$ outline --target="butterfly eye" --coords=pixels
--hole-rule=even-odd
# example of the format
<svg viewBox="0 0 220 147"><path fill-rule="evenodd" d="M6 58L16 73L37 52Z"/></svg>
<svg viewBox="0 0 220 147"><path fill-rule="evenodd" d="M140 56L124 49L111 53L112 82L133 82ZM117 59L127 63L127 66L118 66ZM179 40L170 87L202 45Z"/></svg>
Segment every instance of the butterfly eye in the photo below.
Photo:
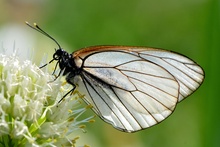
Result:
<svg viewBox="0 0 220 147"><path fill-rule="evenodd" d="M53 59L58 60L59 60L60 56L59 56L55 53L54 52Z"/></svg>

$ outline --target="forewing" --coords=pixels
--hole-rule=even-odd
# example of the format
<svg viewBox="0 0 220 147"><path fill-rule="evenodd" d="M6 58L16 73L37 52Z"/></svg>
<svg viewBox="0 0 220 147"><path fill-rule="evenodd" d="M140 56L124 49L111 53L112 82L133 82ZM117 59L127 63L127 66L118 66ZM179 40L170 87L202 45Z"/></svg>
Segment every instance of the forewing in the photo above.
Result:
<svg viewBox="0 0 220 147"><path fill-rule="evenodd" d="M87 64L91 65L96 65L97 63L99 67L101 64L109 66L115 66L113 65L118 62L116 62L111 60L122 61L123 60L123 56L114 58L114 55L112 55L116 52L114 51L125 52L129 54L133 54L134 56L142 58L143 60L147 60L148 62L152 62L168 71L178 82L180 87L179 90L179 96L178 101L182 100L194 92L202 83L204 79L204 72L202 68L192 60L189 58L180 54L165 50L159 49L142 47L122 46L93 46L95 47L91 47L83 49L75 53L85 59L89 58L91 54L95 54L101 52L109 52L109 53L107 57L103 56L101 61L100 59L100 55L98 58L94 59L95 58L90 58L90 61L87 61ZM110 60L110 62L107 61ZM124 58L127 59L129 58Z"/></svg>
<svg viewBox="0 0 220 147"><path fill-rule="evenodd" d="M172 74L178 82L180 86L178 102L182 100L191 94L202 84L204 77L204 72L202 68L193 61L190 59L182 55L167 51L155 50L147 50L138 52L139 56L160 66L164 68Z"/></svg>

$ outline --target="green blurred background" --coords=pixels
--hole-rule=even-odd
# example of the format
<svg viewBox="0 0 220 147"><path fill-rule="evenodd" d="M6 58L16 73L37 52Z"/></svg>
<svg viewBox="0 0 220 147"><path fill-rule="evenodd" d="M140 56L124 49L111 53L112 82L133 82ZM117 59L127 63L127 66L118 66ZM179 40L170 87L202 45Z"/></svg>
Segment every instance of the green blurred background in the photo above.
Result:
<svg viewBox="0 0 220 147"><path fill-rule="evenodd" d="M99 45L121 45L148 46L162 48L172 50L183 54L193 59L197 62L204 68L206 75L203 85L192 95L178 105L174 113L166 120L160 124L145 130L131 134L120 132L102 121L97 116L95 123L87 124L86 133L76 132L80 137L78 144L87 144L93 147L194 147L215 147L220 146L220 108L220 97L218 92L220 80L219 76L220 34L220 0L158 0L154 1L150 0L113 0L109 1L97 0L68 0L64 1L44 0L0 0L0 38L1 46L6 49L12 48L15 41L15 48L20 48L20 54L25 56L24 50L30 51L35 60L36 64L39 64L42 57L46 52L51 59L56 44L46 37L32 30L25 25L23 21L37 22L44 30L50 34L69 52L88 46ZM88 111L86 115L93 115L93 111ZM26 56L30 55L29 52Z"/></svg>

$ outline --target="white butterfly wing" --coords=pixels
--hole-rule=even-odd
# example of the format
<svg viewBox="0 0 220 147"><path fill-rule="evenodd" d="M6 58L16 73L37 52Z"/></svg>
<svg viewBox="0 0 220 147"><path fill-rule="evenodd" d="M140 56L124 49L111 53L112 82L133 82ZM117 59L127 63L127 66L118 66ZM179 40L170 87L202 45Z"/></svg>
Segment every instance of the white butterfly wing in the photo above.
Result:
<svg viewBox="0 0 220 147"><path fill-rule="evenodd" d="M86 55L82 54L77 55L83 60L82 65L83 70L81 74L82 82L78 81L79 91L86 94L85 101L93 106L93 110L105 121L111 124L118 129L127 132L132 132L147 128L160 122L170 115L174 109L177 102L187 96L199 87L199 83L201 83L203 78L203 72L201 68L189 59L174 53L165 51L144 48L138 49L134 48L124 49L119 47L118 50L105 50L92 52Z"/></svg>
<svg viewBox="0 0 220 147"><path fill-rule="evenodd" d="M182 100L191 94L200 86L203 81L204 77L204 73L201 67L199 66L194 62L190 59L186 57L185 56L170 52L157 50L147 50L149 51L145 51L139 52L141 57L145 58L145 59L153 62L159 66L163 67L164 68L172 74L178 82L180 86L178 102Z"/></svg>

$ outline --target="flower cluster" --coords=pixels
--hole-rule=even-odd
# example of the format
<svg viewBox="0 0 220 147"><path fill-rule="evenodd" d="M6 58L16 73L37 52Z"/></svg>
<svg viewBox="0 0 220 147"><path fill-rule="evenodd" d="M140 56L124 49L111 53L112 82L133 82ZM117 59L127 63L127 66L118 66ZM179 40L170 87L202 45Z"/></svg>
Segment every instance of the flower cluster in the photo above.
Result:
<svg viewBox="0 0 220 147"><path fill-rule="evenodd" d="M31 61L21 61L15 56L8 56L0 54L0 146L4 146L9 147L14 146L32 146L36 147L41 146L75 146L75 143L78 137L73 137L74 130L80 129L84 127L83 123L89 122L93 122L93 116L82 120L78 120L80 115L86 111L90 107L80 107L81 103L78 93L66 97L59 105L58 102L66 92L68 92L70 89L63 87L60 77L54 81L54 77L47 73L42 71L37 66L32 64Z"/></svg>

